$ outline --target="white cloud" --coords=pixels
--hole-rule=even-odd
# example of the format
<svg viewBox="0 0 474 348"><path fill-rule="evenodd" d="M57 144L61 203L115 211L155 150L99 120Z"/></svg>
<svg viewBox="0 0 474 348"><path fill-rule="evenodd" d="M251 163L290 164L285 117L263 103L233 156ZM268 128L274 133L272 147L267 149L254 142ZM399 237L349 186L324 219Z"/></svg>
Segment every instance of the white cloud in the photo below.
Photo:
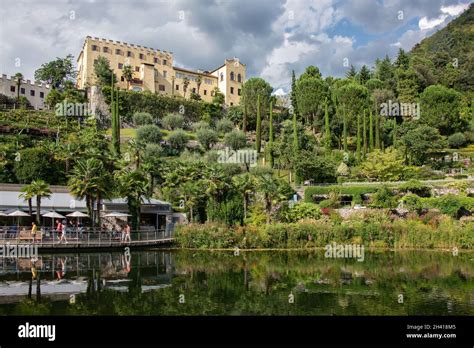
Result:
<svg viewBox="0 0 474 348"><path fill-rule="evenodd" d="M441 15L438 17L433 19L429 19L426 17L421 18L419 21L418 25L421 31L422 30L427 30L432 29L439 25L443 23L448 16L449 15L443 14L445 15Z"/></svg>
<svg viewBox="0 0 474 348"><path fill-rule="evenodd" d="M469 7L469 3L462 3L460 4L448 6L442 6L441 8L441 12L448 14L451 16L456 16L460 14L464 11Z"/></svg>

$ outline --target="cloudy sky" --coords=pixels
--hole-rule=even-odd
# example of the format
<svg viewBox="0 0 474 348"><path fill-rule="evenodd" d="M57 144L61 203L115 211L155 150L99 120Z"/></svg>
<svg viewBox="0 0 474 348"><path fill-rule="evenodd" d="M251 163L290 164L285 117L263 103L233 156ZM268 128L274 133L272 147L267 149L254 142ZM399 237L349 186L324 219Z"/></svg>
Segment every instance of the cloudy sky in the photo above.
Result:
<svg viewBox="0 0 474 348"><path fill-rule="evenodd" d="M33 79L35 70L43 63L70 53L77 57L86 35L133 43L173 52L175 65L187 68L209 70L222 64L225 58L238 57L248 67L248 76L262 76L276 89L288 90L292 68L299 74L310 64L318 66L324 75L343 76L347 68L344 63L354 64L358 69L364 64L372 66L375 58L395 55L399 47L409 50L417 42L443 27L469 6L470 0L133 0L0 0L0 73L10 75L20 70L26 78Z"/></svg>

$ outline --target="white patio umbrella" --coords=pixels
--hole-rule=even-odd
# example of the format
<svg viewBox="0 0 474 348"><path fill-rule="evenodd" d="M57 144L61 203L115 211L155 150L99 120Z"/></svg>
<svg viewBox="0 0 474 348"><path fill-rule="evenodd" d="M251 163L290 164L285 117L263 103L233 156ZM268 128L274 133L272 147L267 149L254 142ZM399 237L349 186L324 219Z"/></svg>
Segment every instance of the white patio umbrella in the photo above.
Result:
<svg viewBox="0 0 474 348"><path fill-rule="evenodd" d="M5 213L0 211L0 216L7 216L9 215Z"/></svg>
<svg viewBox="0 0 474 348"><path fill-rule="evenodd" d="M16 210L11 213L7 214L9 215L7 216L18 217L17 225L19 228L19 225L20 217L29 216L29 214L24 212L20 210Z"/></svg>
<svg viewBox="0 0 474 348"><path fill-rule="evenodd" d="M68 217L73 217L77 218L76 223L76 227L78 227L79 223L79 219L84 217L88 217L88 214L83 213L79 211L73 211L75 212L65 215Z"/></svg>
<svg viewBox="0 0 474 348"><path fill-rule="evenodd" d="M44 216L42 217L52 218L52 227L54 227L54 219L65 219L66 217L54 211L47 213L41 216Z"/></svg>
<svg viewBox="0 0 474 348"><path fill-rule="evenodd" d="M128 217L133 215L131 215L126 213L116 212L113 212L109 213L103 216L106 217Z"/></svg>

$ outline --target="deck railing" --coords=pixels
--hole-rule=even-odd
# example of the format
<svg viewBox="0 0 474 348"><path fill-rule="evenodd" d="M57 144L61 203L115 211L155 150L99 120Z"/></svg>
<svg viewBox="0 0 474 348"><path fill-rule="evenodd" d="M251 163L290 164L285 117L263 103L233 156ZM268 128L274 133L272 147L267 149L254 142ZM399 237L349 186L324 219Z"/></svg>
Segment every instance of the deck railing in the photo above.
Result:
<svg viewBox="0 0 474 348"><path fill-rule="evenodd" d="M85 228L68 228L64 237L62 233L50 228L43 228L39 229L34 236L31 232L31 227L15 227L11 228L0 228L0 243L4 244L9 243L24 244L22 243L35 244L42 246L51 246L64 245L70 247L75 245L83 247L86 246L102 246L137 245L146 245L173 240L173 228L161 229L147 229L131 231L129 235L122 231Z"/></svg>

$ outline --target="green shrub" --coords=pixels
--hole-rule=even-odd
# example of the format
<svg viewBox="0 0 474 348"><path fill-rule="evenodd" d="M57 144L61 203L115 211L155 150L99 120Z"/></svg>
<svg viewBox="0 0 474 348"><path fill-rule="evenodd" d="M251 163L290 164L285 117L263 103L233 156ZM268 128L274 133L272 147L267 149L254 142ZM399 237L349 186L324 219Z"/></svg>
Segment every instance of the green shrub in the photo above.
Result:
<svg viewBox="0 0 474 348"><path fill-rule="evenodd" d="M448 143L451 148L459 148L463 147L466 143L466 139L463 133L458 132L453 134L448 137Z"/></svg>
<svg viewBox="0 0 474 348"><path fill-rule="evenodd" d="M210 129L211 127L209 123L205 121L200 121L192 124L191 128L196 132L202 129Z"/></svg>
<svg viewBox="0 0 474 348"><path fill-rule="evenodd" d="M177 129L169 133L167 140L170 145L171 148L179 152L180 152L185 148L187 143L189 139L189 137L185 131L181 129Z"/></svg>
<svg viewBox="0 0 474 348"><path fill-rule="evenodd" d="M184 117L182 114L176 113L171 113L167 115L161 120L161 125L166 129L170 130L174 130L178 129L183 128L184 124Z"/></svg>
<svg viewBox="0 0 474 348"><path fill-rule="evenodd" d="M402 198L402 202L403 202L405 208L412 212L416 212L419 213L423 208L423 204L421 199L418 195L414 194L407 194Z"/></svg>
<svg viewBox="0 0 474 348"><path fill-rule="evenodd" d="M145 126L140 126L137 130L136 135L137 141L142 144L146 144L150 143L159 144L162 139L162 135L161 131L159 127L155 125L143 125Z"/></svg>
<svg viewBox="0 0 474 348"><path fill-rule="evenodd" d="M196 134L197 138L203 147L207 150L214 144L218 142L219 138L217 132L216 132L209 128L201 128L197 130Z"/></svg>
<svg viewBox="0 0 474 348"><path fill-rule="evenodd" d="M381 187L380 187L373 196L373 201L371 205L374 207L381 208L395 208L397 205L397 198L393 191L385 185Z"/></svg>
<svg viewBox="0 0 474 348"><path fill-rule="evenodd" d="M282 212L281 217L282 222L296 222L300 220L307 219L319 219L321 216L320 208L316 205L312 203L301 202L296 204L292 207L287 208Z"/></svg>
<svg viewBox="0 0 474 348"><path fill-rule="evenodd" d="M233 122L228 119L224 119L226 118L219 120L218 120L216 124L216 131L217 129L218 133L223 134L231 132L234 128L234 126Z"/></svg>
<svg viewBox="0 0 474 348"><path fill-rule="evenodd" d="M431 194L431 187L423 184L420 181L416 180L411 180L399 186L399 190L402 192L407 193L412 193L417 195L421 197L429 197Z"/></svg>
<svg viewBox="0 0 474 348"><path fill-rule="evenodd" d="M232 149L234 150L238 150L246 147L247 143L247 139L245 133L239 130L232 130L232 131L226 134L225 135L224 139L224 143Z"/></svg>
<svg viewBox="0 0 474 348"><path fill-rule="evenodd" d="M135 126L141 126L146 125L153 124L153 118L150 113L144 112L136 112L133 116L133 122Z"/></svg>

